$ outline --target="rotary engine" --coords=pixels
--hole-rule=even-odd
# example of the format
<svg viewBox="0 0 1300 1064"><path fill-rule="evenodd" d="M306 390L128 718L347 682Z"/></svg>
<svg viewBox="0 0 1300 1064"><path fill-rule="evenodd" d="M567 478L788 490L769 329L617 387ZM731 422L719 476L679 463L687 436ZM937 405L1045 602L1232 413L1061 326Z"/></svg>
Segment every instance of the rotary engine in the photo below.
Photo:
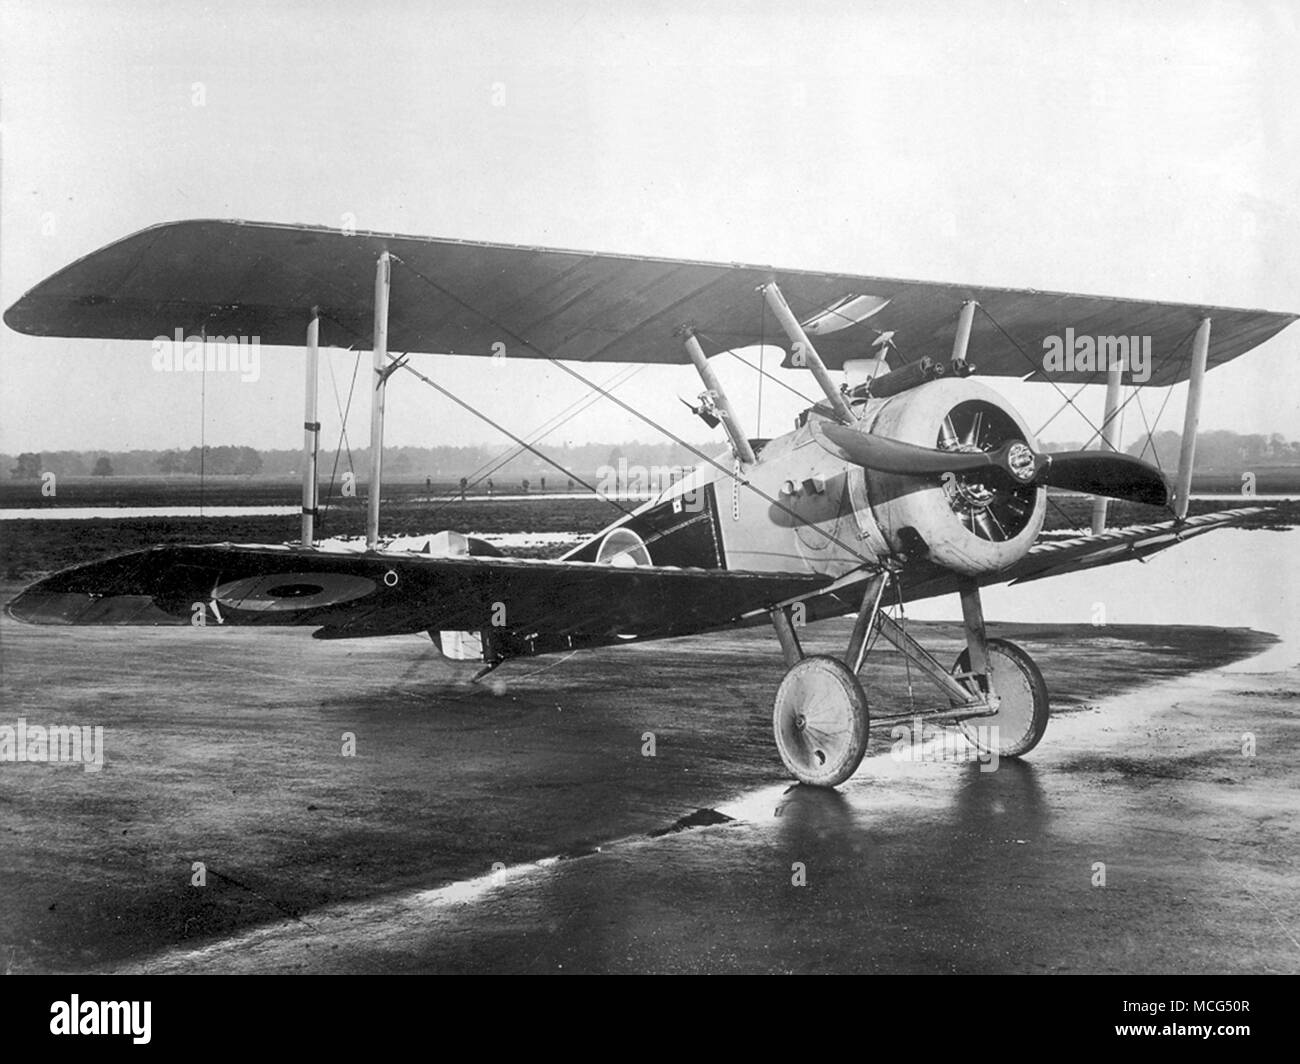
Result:
<svg viewBox="0 0 1300 1064"><path fill-rule="evenodd" d="M1046 488L1033 482L1034 438L1022 417L993 390L973 380L946 377L869 405L859 430L881 438L952 456L951 468L941 468L945 459L932 457L922 475L868 467L865 471L870 517L890 551L908 557L926 557L950 569L970 575L996 571L1016 562L1033 544L1041 528L1046 508ZM959 457L987 456L1009 451L1011 463L1019 462L1020 475L997 466L961 470Z"/></svg>
<svg viewBox="0 0 1300 1064"><path fill-rule="evenodd" d="M1160 470L1133 457L1112 451L1037 452L1027 424L996 392L975 381L954 375L926 381L920 373L901 370L908 380L882 397L869 399L857 422L843 425L824 417L808 421L813 436L827 452L864 470L865 497L854 500L863 538L880 554L930 560L959 573L974 575L1002 570L1024 556L1042 528L1048 486L1157 506L1168 505L1169 489Z"/></svg>

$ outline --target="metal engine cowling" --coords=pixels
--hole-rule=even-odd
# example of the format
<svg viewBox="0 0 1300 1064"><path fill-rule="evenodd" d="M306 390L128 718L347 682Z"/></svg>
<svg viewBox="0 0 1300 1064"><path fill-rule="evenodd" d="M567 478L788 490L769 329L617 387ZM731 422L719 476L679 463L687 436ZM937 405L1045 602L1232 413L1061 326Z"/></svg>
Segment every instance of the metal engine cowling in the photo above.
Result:
<svg viewBox="0 0 1300 1064"><path fill-rule="evenodd" d="M924 556L948 568L970 575L1000 570L1022 557L1037 538L1045 515L1046 488L1018 483L997 470L964 475L948 473L939 478L893 474L867 469L867 493L872 516L889 550L909 557ZM975 450L994 451L1013 438L1036 446L1027 424L997 393L972 379L940 379L893 396L869 412L864 429L872 434L929 448L958 452Z"/></svg>

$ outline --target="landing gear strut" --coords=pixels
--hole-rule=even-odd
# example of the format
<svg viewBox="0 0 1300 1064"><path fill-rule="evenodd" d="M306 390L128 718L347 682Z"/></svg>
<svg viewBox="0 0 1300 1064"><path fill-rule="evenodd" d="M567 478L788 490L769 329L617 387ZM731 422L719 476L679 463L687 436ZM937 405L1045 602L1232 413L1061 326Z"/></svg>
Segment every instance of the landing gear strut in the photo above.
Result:
<svg viewBox="0 0 1300 1064"><path fill-rule="evenodd" d="M771 615L788 669L776 695L773 720L777 749L786 768L802 783L833 787L853 776L864 755L870 729L918 717L932 723L956 723L978 751L1016 758L1030 751L1044 735L1049 713L1049 695L1040 671L1026 652L1006 639L987 639L977 582L964 579L959 587L967 645L951 669L946 668L879 607L891 574L884 570L866 579L862 600L843 661L827 656L804 656L788 605L775 608ZM926 711L889 714L871 719L867 697L858 678L874 631L891 643L945 694L948 705Z"/></svg>

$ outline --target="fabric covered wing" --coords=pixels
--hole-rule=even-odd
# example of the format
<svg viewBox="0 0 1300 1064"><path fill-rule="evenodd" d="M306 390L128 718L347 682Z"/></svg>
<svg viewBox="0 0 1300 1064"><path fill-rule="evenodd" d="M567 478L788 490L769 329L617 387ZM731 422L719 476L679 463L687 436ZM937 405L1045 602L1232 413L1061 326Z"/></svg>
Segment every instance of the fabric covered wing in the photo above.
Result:
<svg viewBox="0 0 1300 1064"><path fill-rule="evenodd" d="M1149 383L1163 386L1187 378L1189 338L1204 315L1213 317L1209 365L1220 365L1264 342L1296 318L1292 314L884 278L860 275L583 252L247 222L198 220L162 224L134 234L78 260L41 283L5 312L6 324L32 335L150 340L182 334L257 337L262 345L301 346L310 307L321 308L325 344L370 346L375 258L385 249L398 258L392 273L389 344L392 351L650 363L687 363L677 330L682 324L696 327L708 353L765 342L787 344L755 288L775 278L796 314L817 329L814 344L831 368L867 354L879 331L891 331L903 358L948 357L961 304L975 299L1013 339L1009 341L985 314L976 314L969 356L984 375L1025 377L1040 371L1044 340L1072 327L1079 336L1150 336L1153 365ZM839 320L835 307L889 302L864 321ZM1090 368L1051 374L1056 382L1104 380Z"/></svg>
<svg viewBox="0 0 1300 1064"><path fill-rule="evenodd" d="M1242 523L1268 511L1266 507L1253 507L1202 515L1180 522L1173 521L1109 530L1100 535L1041 540L1021 559L1003 571L979 577L980 586L1025 582L1146 557L1212 530ZM912 562L902 568L896 577L905 603L959 592L956 574L930 562ZM867 573L858 577L844 579L823 590L815 591L805 599L805 618L809 623L858 610ZM748 618L744 624L766 623L767 617ZM884 605L893 605L895 593L891 586Z"/></svg>
<svg viewBox="0 0 1300 1064"><path fill-rule="evenodd" d="M7 607L11 617L28 623L58 625L305 625L318 627L317 637L334 638L385 635L440 630L495 630L517 642L543 636L549 646L568 637L584 645L621 638L656 638L687 634L723 626L745 614L827 584L828 578L659 567L621 568L591 563L472 557L443 558L394 553L340 554L296 547L222 545L150 548L59 572L22 591Z"/></svg>
<svg viewBox="0 0 1300 1064"><path fill-rule="evenodd" d="M1041 540L1022 558L1007 569L980 578L981 585L1008 583L1017 584L1146 557L1212 530L1240 523L1266 511L1266 507L1251 507L1206 514L1186 519L1112 529L1095 536L1089 535L1070 538ZM956 579L943 569L928 567L906 571L904 577L904 597L909 601L957 591Z"/></svg>

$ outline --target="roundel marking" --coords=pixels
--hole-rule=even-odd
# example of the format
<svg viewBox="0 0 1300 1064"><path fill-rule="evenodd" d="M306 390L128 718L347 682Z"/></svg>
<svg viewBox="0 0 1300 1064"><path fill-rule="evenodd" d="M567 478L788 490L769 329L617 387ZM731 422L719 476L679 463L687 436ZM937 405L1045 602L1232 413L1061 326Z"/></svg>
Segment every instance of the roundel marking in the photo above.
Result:
<svg viewBox="0 0 1300 1064"><path fill-rule="evenodd" d="M261 612L298 611L341 604L369 595L377 588L373 580L346 574L318 573L279 573L250 577L220 585L214 591L212 597L221 605L230 609Z"/></svg>

